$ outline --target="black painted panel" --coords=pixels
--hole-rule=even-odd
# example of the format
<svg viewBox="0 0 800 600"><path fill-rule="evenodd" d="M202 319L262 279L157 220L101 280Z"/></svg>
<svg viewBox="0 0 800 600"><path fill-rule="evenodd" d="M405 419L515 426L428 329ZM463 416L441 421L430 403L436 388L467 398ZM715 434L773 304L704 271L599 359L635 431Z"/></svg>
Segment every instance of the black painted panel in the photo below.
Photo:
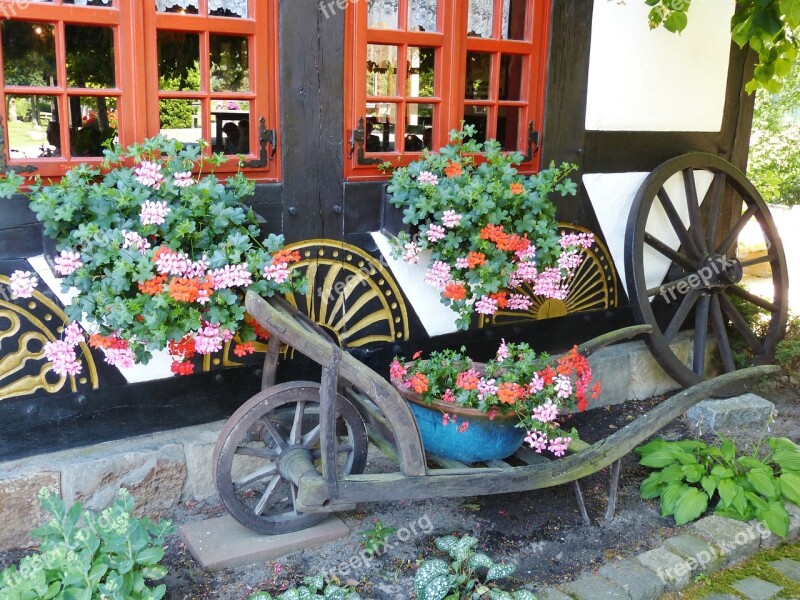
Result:
<svg viewBox="0 0 800 600"><path fill-rule="evenodd" d="M379 230L381 221L381 191L386 182L377 181L373 182L349 182L344 184L344 230L345 234L374 231Z"/></svg>
<svg viewBox="0 0 800 600"><path fill-rule="evenodd" d="M20 227L16 227L5 229L0 229L0 260L20 258L25 258L42 254L42 226L37 223Z"/></svg>
<svg viewBox="0 0 800 600"><path fill-rule="evenodd" d="M9 199L4 199L0 200L0 229L12 228L37 223L34 213L30 210L28 198L22 195L16 195Z"/></svg>

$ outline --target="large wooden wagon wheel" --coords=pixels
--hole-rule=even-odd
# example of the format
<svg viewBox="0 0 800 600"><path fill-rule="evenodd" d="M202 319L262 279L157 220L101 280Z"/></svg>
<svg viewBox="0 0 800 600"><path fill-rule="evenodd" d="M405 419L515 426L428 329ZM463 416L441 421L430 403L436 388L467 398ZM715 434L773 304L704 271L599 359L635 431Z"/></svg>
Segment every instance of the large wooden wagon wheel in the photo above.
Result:
<svg viewBox="0 0 800 600"><path fill-rule="evenodd" d="M740 336L746 343L752 357L751 364L763 364L770 361L784 332L787 319L788 286L785 256L775 224L762 197L741 171L721 158L706 153L691 153L669 160L659 166L645 179L634 200L628 220L625 243L625 263L628 294L636 320L655 327L645 340L657 362L680 384L691 385L703 380L720 367L728 372L736 369L730 334ZM758 224L766 250L763 255L742 261L737 256L737 243L744 228L754 220ZM743 270L755 264L767 269L772 284L768 290L752 291L743 286ZM671 344L682 329L695 329L689 361L682 351ZM763 326L754 329L744 317L753 307L763 314ZM713 361L707 356L715 346ZM708 193L698 193L707 184Z"/></svg>
<svg viewBox="0 0 800 600"><path fill-rule="evenodd" d="M302 463L320 472L320 430L319 419L320 385L312 382L290 382L271 387L255 395L237 410L220 434L215 448L213 462L214 477L224 505L235 519L252 530L267 535L287 533L310 527L326 517L326 513L303 513L296 510L296 486L286 475L290 464L294 464L293 472L297 472L297 464ZM338 395L336 405L336 459L339 474L360 474L365 468L368 444L365 424L357 411L345 398Z"/></svg>

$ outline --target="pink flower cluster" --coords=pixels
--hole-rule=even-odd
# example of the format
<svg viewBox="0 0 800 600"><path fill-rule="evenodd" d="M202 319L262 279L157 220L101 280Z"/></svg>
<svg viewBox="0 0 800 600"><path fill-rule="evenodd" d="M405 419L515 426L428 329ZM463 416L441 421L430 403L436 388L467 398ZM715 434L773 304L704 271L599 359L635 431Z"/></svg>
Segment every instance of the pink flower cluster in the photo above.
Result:
<svg viewBox="0 0 800 600"><path fill-rule="evenodd" d="M128 345L124 347L116 347L104 348L103 351L105 355L104 360L109 365L122 369L132 368L135 363L135 359L133 351Z"/></svg>
<svg viewBox="0 0 800 600"><path fill-rule="evenodd" d="M203 327L194 335L195 343L195 348L198 354L208 354L222 350L223 344L233 339L233 332L227 329L222 330L220 324L214 324L205 322Z"/></svg>
<svg viewBox="0 0 800 600"><path fill-rule="evenodd" d="M594 243L594 234L590 233L581 233L577 234L571 233L569 234L563 232L560 242L561 247L565 249L571 247L581 247L587 249L591 247Z"/></svg>
<svg viewBox="0 0 800 600"><path fill-rule="evenodd" d="M558 262L559 268L567 271L572 274L583 262L583 257L575 250L562 252L559 257Z"/></svg>
<svg viewBox="0 0 800 600"><path fill-rule="evenodd" d="M533 284L533 294L555 299L565 300L568 294L568 287L563 280L559 269L552 268L548 268L540 273Z"/></svg>
<svg viewBox="0 0 800 600"><path fill-rule="evenodd" d="M465 269L469 268L469 261L467 257L460 257L456 259L456 267L460 269Z"/></svg>
<svg viewBox="0 0 800 600"><path fill-rule="evenodd" d="M157 189L161 186L164 178L162 171L162 165L157 163L145 160L140 165L140 166L134 169L134 179L143 185Z"/></svg>
<svg viewBox="0 0 800 600"><path fill-rule="evenodd" d="M492 315L496 313L498 309L498 305L497 301L488 296L484 295L475 303L475 310L480 314L488 315Z"/></svg>
<svg viewBox="0 0 800 600"><path fill-rule="evenodd" d="M180 277L184 277L189 270L193 268L193 262L189 256L182 252L178 252L168 249L159 252L155 261L156 267L159 273L163 275L171 275Z"/></svg>
<svg viewBox="0 0 800 600"><path fill-rule="evenodd" d="M435 186L438 185L438 176L433 173L429 171L421 171L418 176L418 183L422 185L431 185Z"/></svg>
<svg viewBox="0 0 800 600"><path fill-rule="evenodd" d="M451 268L449 264L443 261L435 261L425 275L425 282L441 290L445 288L450 281L451 277Z"/></svg>
<svg viewBox="0 0 800 600"><path fill-rule="evenodd" d="M123 230L124 238L123 249L126 249L130 247L135 247L140 253L144 254L146 250L150 248L151 244L139 234L135 232L128 232Z"/></svg>
<svg viewBox="0 0 800 600"><path fill-rule="evenodd" d="M571 437L559 437L549 440L545 434L537 431L529 431L524 441L539 454L544 450L548 450L558 457L564 456L568 448L571 441Z"/></svg>
<svg viewBox="0 0 800 600"><path fill-rule="evenodd" d="M514 294L510 294L508 300L507 308L511 310L527 310L531 307L532 303L531 298L523 294L516 293Z"/></svg>
<svg viewBox="0 0 800 600"><path fill-rule="evenodd" d="M140 210L140 220L143 225L160 225L164 223L166 217L171 210L167 205L167 201L157 201L155 202L149 200L145 201Z"/></svg>
<svg viewBox="0 0 800 600"><path fill-rule="evenodd" d="M503 338L496 354L496 361L503 361L507 359L509 355L508 348L504 338Z"/></svg>
<svg viewBox="0 0 800 600"><path fill-rule="evenodd" d="M191 171L187 171L183 172L176 172L173 177L174 179L174 184L178 187L182 188L190 186L194 184Z"/></svg>
<svg viewBox="0 0 800 600"><path fill-rule="evenodd" d="M34 290L38 285L38 278L29 271L25 271L17 270L12 273L10 277L9 287L13 295L19 298L28 298L32 296Z"/></svg>
<svg viewBox="0 0 800 600"><path fill-rule="evenodd" d="M83 266L79 253L67 250L63 250L54 260L56 272L63 276L71 275L76 271Z"/></svg>
<svg viewBox="0 0 800 600"><path fill-rule="evenodd" d="M402 379L406 374L408 369L402 364L397 360L394 360L390 367L390 376L394 379Z"/></svg>
<svg viewBox="0 0 800 600"><path fill-rule="evenodd" d="M446 228L451 229L457 227L460 223L463 217L454 210L447 210L443 212L442 219L442 223Z"/></svg>
<svg viewBox="0 0 800 600"><path fill-rule="evenodd" d="M64 329L63 335L63 339L49 342L44 345L44 352L46 357L52 364L52 368L55 373L62 376L75 375L79 374L82 370L82 366L78 360L75 350L77 346L85 341L84 335L80 326L77 322L74 322Z"/></svg>
<svg viewBox="0 0 800 600"><path fill-rule="evenodd" d="M209 274L214 281L214 286L216 290L240 286L245 287L252 285L252 276L248 269L248 265L246 262L236 266L226 265L222 268L212 270Z"/></svg>
<svg viewBox="0 0 800 600"><path fill-rule="evenodd" d="M556 420L558 413L558 406L553 403L552 400L548 398L545 403L534 408L532 417L544 423L549 423Z"/></svg>
<svg viewBox="0 0 800 600"><path fill-rule="evenodd" d="M426 235L427 239L431 242L434 243L444 238L445 236L445 230L442 226L435 224L431 224L428 229Z"/></svg>
<svg viewBox="0 0 800 600"><path fill-rule="evenodd" d="M283 262L281 263L271 264L266 267L263 272L264 279L274 281L279 284L288 281L290 276L290 271L288 263Z"/></svg>
<svg viewBox="0 0 800 600"><path fill-rule="evenodd" d="M404 244L402 258L404 262L411 264L418 264L419 260L419 253L421 252L421 248L416 244L412 242L408 242Z"/></svg>
<svg viewBox="0 0 800 600"><path fill-rule="evenodd" d="M478 396L478 400L483 400L488 397L492 395L497 393L498 389L496 383L496 379L487 379L482 376L477 386Z"/></svg>
<svg viewBox="0 0 800 600"><path fill-rule="evenodd" d="M572 395L573 391L573 387L570 378L562 375L558 375L555 380L555 388L557 397L564 399L568 398Z"/></svg>

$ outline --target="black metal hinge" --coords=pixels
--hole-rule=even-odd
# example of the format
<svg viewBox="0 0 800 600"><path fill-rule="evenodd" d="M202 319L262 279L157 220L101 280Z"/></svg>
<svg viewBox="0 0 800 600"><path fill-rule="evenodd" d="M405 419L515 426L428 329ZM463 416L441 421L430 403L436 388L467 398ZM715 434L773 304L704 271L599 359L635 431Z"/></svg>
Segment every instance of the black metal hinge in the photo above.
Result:
<svg viewBox="0 0 800 600"><path fill-rule="evenodd" d="M5 128L1 117L0 120L0 174L10 171L18 173L34 173L38 168L33 165L15 165L9 166L6 156Z"/></svg>
<svg viewBox="0 0 800 600"><path fill-rule="evenodd" d="M523 162L528 162L532 160L536 154L538 154L540 147L539 148L540 133L534 129L533 121L529 121L527 144L527 151Z"/></svg>
<svg viewBox="0 0 800 600"><path fill-rule="evenodd" d="M263 115L259 121L259 158L242 162L241 166L245 168L262 168L266 166L270 160L274 160L277 150L277 133L275 129L267 129L265 117ZM270 146L270 151L267 150L267 146Z"/></svg>
<svg viewBox="0 0 800 600"><path fill-rule="evenodd" d="M351 132L348 158L352 158L354 153L357 153L357 165L374 165L381 164L381 159L375 158L367 158L365 155L365 150L364 146L365 142L365 123L363 115L359 120L357 128Z"/></svg>

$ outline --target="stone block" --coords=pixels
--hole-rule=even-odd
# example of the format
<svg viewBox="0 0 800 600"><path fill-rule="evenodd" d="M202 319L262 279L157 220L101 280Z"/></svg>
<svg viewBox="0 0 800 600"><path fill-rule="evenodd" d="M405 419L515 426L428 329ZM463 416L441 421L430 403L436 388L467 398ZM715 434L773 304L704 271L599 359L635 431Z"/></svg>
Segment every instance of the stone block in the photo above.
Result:
<svg viewBox="0 0 800 600"><path fill-rule="evenodd" d="M771 532L767 526L756 519L752 519L747 523L752 527L756 529L760 536L760 549L770 549L778 547L784 540Z"/></svg>
<svg viewBox="0 0 800 600"><path fill-rule="evenodd" d="M685 587L690 583L692 574L691 565L684 559L668 550L662 546L639 555L635 558L638 562L651 571L655 573L667 592L679 590Z"/></svg>
<svg viewBox="0 0 800 600"><path fill-rule="evenodd" d="M749 524L716 515L712 515L695 522L691 528L702 537L718 548L721 555L728 562L733 562L746 557L753 553L760 547L760 535L757 529Z"/></svg>
<svg viewBox="0 0 800 600"><path fill-rule="evenodd" d="M771 583L755 577L749 577L732 584L735 589L746 596L750 600L770 600L783 590L783 588Z"/></svg>
<svg viewBox="0 0 800 600"><path fill-rule="evenodd" d="M602 392L598 399L589 399L589 409L593 408L622 403L629 399L629 386L631 378L630 371L630 357L632 350L638 348L637 342L621 344L605 348L592 355L589 359L593 374L594 380L600 383Z"/></svg>
<svg viewBox="0 0 800 600"><path fill-rule="evenodd" d="M664 584L658 577L654 577L652 571L637 563L626 559L607 564L598 570L599 575L608 579L613 583L627 591L632 600L655 600L661 597L664 591Z"/></svg>
<svg viewBox="0 0 800 600"><path fill-rule="evenodd" d="M703 430L714 431L732 429L754 429L761 430L767 422L775 408L773 403L753 393L747 393L728 398L706 400L699 403L687 411L686 416L694 426L699 426Z"/></svg>
<svg viewBox="0 0 800 600"><path fill-rule="evenodd" d="M548 587L538 589L535 593L538 600L573 600L571 597L554 588Z"/></svg>
<svg viewBox="0 0 800 600"><path fill-rule="evenodd" d="M681 386L672 379L657 363L648 349L642 344L640 349L630 355L630 372L629 399L643 399L662 394L679 389ZM684 333L679 336L671 345L675 355L688 364L690 348L690 336Z"/></svg>
<svg viewBox="0 0 800 600"><path fill-rule="evenodd" d="M609 599L630 600L630 596L627 591L605 578L591 575L588 575L563 585L565 591L576 600L596 600Z"/></svg>
<svg viewBox="0 0 800 600"><path fill-rule="evenodd" d="M786 537L786 541L796 541L800 535L800 507L788 502L784 506L789 513L790 520L789 529Z"/></svg>
<svg viewBox="0 0 800 600"><path fill-rule="evenodd" d="M350 533L349 528L337 517L331 516L318 525L297 532L272 536L259 535L237 522L231 516L227 515L222 517L186 524L179 529L180 536L195 559L204 569L212 571L251 565L266 562L299 550L317 548L331 541L345 537Z"/></svg>
<svg viewBox="0 0 800 600"><path fill-rule="evenodd" d="M717 550L710 545L703 539L690 533L671 537L664 541L664 547L675 554L687 560L691 567L693 575L702 572L706 572L710 573L721 567L723 562Z"/></svg>
<svg viewBox="0 0 800 600"><path fill-rule="evenodd" d="M712 594L704 597L702 600L740 600L740 597L734 596L727 594Z"/></svg>
<svg viewBox="0 0 800 600"><path fill-rule="evenodd" d="M0 535L0 550L12 548L23 548L35 545L36 541L30 537L30 531L44 522L46 514L41 508L38 497L38 493L41 488L48 488L57 494L61 494L60 485L60 473L52 471L41 471L33 473L5 473L0 480Z"/></svg>
<svg viewBox="0 0 800 600"><path fill-rule="evenodd" d="M781 560L770 562L769 565L790 579L800 582L800 562L790 559L781 559Z"/></svg>
<svg viewBox="0 0 800 600"><path fill-rule="evenodd" d="M219 431L224 423L220 421L213 429L198 431L196 437L182 444L185 457L186 471L186 479L181 494L181 501L188 501L212 499L217 497L217 491L213 478L212 457Z"/></svg>
<svg viewBox="0 0 800 600"><path fill-rule="evenodd" d="M161 447L152 448L144 447L119 453L99 452L88 451L86 455L77 457L65 465L62 470L62 492L66 502L81 501L85 507L94 510L101 510L112 504L121 486L127 488L135 500L135 511L137 515L144 515L165 510L174 506L179 502L186 477L186 468L183 446L179 444L168 444Z"/></svg>

